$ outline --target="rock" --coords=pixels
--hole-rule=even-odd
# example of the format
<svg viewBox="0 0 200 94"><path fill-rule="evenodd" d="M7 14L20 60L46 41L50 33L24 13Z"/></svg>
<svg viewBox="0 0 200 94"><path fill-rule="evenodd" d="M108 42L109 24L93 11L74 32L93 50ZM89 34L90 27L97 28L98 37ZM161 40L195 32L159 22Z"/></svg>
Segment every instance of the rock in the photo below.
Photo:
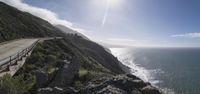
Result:
<svg viewBox="0 0 200 94"><path fill-rule="evenodd" d="M114 87L110 85L108 85L108 86L104 88L98 92L96 93L99 94L127 94L124 90Z"/></svg>
<svg viewBox="0 0 200 94"><path fill-rule="evenodd" d="M160 91L156 88L152 86L149 85L141 89L143 93L144 94L160 94L161 91Z"/></svg>
<svg viewBox="0 0 200 94"><path fill-rule="evenodd" d="M142 92L136 89L133 89L131 93L129 94L144 94Z"/></svg>
<svg viewBox="0 0 200 94"><path fill-rule="evenodd" d="M77 91L73 88L72 87L62 88L58 87L50 88L52 87L48 87L46 88L42 88L38 89L37 94L76 94Z"/></svg>
<svg viewBox="0 0 200 94"><path fill-rule="evenodd" d="M53 81L50 85L50 87L56 86L63 87L68 87L73 81L74 76L78 73L80 66L80 62L79 58L75 57L74 56L71 63L67 61L63 61L62 63L63 65L58 71L56 75L54 80Z"/></svg>
<svg viewBox="0 0 200 94"><path fill-rule="evenodd" d="M126 76L133 79L140 79L134 75L128 74Z"/></svg>
<svg viewBox="0 0 200 94"><path fill-rule="evenodd" d="M38 92L37 94L51 94L51 93L53 90L53 88L48 87L46 88L42 88L38 89L37 93Z"/></svg>
<svg viewBox="0 0 200 94"><path fill-rule="evenodd" d="M117 75L119 76L109 77L105 77L98 79L95 80L88 83L88 84L85 88L81 90L81 94L162 94L158 89L150 85L148 84L150 83L146 83L140 79L135 76L131 75Z"/></svg>
<svg viewBox="0 0 200 94"><path fill-rule="evenodd" d="M45 72L37 70L36 72L35 70L36 82L36 87L39 88L43 87L45 84L46 86L46 84L48 81L48 74L45 73Z"/></svg>

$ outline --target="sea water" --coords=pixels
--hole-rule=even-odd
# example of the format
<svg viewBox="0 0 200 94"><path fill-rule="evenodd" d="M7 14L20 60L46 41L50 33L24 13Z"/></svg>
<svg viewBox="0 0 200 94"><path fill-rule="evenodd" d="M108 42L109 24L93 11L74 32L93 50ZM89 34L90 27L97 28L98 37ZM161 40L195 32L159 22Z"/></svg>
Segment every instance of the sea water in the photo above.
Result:
<svg viewBox="0 0 200 94"><path fill-rule="evenodd" d="M125 65L130 67L133 74L136 75L145 81L151 83L155 86L160 88L167 94L200 94L200 48L111 48L111 52Z"/></svg>

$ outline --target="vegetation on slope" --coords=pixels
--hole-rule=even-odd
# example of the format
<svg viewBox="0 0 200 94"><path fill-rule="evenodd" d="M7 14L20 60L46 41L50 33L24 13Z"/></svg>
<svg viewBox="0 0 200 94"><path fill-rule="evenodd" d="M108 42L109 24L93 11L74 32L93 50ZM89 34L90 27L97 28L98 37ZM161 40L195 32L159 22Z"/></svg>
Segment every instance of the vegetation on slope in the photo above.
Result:
<svg viewBox="0 0 200 94"><path fill-rule="evenodd" d="M1 84L0 82L0 94L21 94L28 93L29 90L33 87L35 82L35 78L33 76L28 78L27 78L23 75L21 75L17 76L13 78L9 75L8 74L4 75L1 79L0 77Z"/></svg>
<svg viewBox="0 0 200 94"><path fill-rule="evenodd" d="M100 64L106 67L111 71L115 73L124 73L122 69L120 68L120 64L117 59L112 56L111 54L106 52L103 47L91 41L83 39L82 37L76 36L67 35L61 31L57 29L49 23L48 22L43 20L28 13L17 10L17 9L0 2L0 42L14 39L23 38L43 37L60 36L64 37L65 39L66 45L70 47L67 48L76 48L76 50L78 50L84 55L90 56L90 57L86 59L91 60L89 59L93 58L93 62L97 62L94 64ZM92 68L95 69L97 68Z"/></svg>
<svg viewBox="0 0 200 94"><path fill-rule="evenodd" d="M62 62L66 60L71 61L74 56L78 56L80 58L81 66L78 70L79 70L75 75L74 80L69 84L73 87L78 90L85 84L89 81L94 78L105 76L113 75L113 73L104 67L93 58L89 55L85 55L85 52L84 52L70 42L72 38L81 38L75 35L69 35L67 40L58 40L46 41L42 43L39 43L35 49L30 57L28 57L25 64L17 74L12 78L6 76L2 78L7 78L9 80L5 80L5 83L0 84L0 86L5 86L5 84L9 81L13 84L6 87L14 90L20 83L24 83L26 84L21 84L22 87L26 87L27 88L23 88L18 91L14 92L8 92L4 94L22 94L28 92L35 92L39 88L45 87L51 84L55 78L58 71L63 66ZM40 72L47 76L47 79L44 84L38 84L37 79L41 79L37 77L37 72ZM19 79L26 82L24 82L15 83L16 79ZM31 82L29 86L25 86L28 85L25 80L30 79L27 81ZM4 82L4 79L0 80ZM1 88L4 89L4 87Z"/></svg>
<svg viewBox="0 0 200 94"><path fill-rule="evenodd" d="M58 36L58 31L60 31L46 21L32 15L28 13L17 10L17 9L5 4L1 2L0 3L0 42L1 42L14 39L20 38L24 38L41 37Z"/></svg>

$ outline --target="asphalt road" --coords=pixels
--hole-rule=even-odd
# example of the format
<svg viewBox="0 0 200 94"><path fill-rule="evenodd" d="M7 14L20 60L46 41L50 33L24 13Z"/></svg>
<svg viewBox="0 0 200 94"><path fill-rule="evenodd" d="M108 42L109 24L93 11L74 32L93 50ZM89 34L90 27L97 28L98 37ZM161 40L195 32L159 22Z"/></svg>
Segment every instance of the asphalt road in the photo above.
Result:
<svg viewBox="0 0 200 94"><path fill-rule="evenodd" d="M37 39L19 39L21 40L12 41L7 43L1 44L0 45L0 64L1 66L3 62L4 63L2 60L8 57L16 54L26 48L30 46L37 41L39 40Z"/></svg>

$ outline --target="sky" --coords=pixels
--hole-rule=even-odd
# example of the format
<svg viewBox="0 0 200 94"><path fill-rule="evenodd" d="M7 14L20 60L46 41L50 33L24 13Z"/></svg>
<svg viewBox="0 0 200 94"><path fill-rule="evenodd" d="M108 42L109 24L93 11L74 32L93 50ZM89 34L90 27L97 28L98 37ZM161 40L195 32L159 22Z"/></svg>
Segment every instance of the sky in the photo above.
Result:
<svg viewBox="0 0 200 94"><path fill-rule="evenodd" d="M48 21L53 24L61 24L71 28L84 34L94 41L101 42L108 44L116 45L135 46L148 46L171 47L200 47L200 11L200 0L0 0L18 8L18 9L29 12L36 16L40 17Z"/></svg>

